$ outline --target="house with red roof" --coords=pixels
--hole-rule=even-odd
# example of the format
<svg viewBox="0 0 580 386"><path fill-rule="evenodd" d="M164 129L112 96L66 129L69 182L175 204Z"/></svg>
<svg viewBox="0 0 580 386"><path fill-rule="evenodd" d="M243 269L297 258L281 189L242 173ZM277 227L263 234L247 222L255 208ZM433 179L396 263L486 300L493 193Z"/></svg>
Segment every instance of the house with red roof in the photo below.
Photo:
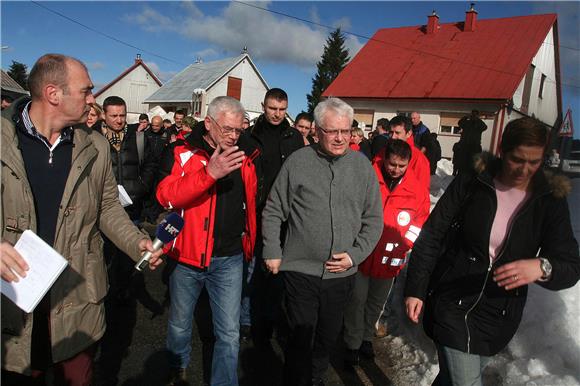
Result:
<svg viewBox="0 0 580 386"><path fill-rule="evenodd" d="M503 130L509 121L525 116L535 117L551 128L558 127L562 116L562 106L557 15L549 14L479 20L473 6L467 13L464 21L440 24L438 15L434 12L428 18L426 25L378 30L325 91L322 96L341 98L353 106L357 121L364 122L368 131L375 127L377 120L384 117L389 119L398 114L409 114L414 111L419 112L425 125L438 135L444 157L452 157L452 145L459 140L458 120L475 109L479 111L488 128L482 135L482 148L496 153Z"/></svg>
<svg viewBox="0 0 580 386"><path fill-rule="evenodd" d="M137 55L134 64L121 73L121 74L94 94L96 101L101 105L108 96L118 96L124 99L127 105L127 122L132 123L137 122L139 114L149 112L149 105L143 103L145 99L161 88L162 84L159 79L143 61L138 53Z"/></svg>

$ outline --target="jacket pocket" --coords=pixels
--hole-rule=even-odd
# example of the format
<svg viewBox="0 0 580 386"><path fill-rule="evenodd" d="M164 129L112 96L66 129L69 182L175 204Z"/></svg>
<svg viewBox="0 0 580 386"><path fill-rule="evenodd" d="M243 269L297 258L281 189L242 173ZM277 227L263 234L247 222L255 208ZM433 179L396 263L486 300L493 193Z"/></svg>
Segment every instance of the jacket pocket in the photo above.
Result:
<svg viewBox="0 0 580 386"><path fill-rule="evenodd" d="M103 257L103 242L101 236L97 234L91 239L91 249L87 248L86 267L85 265L86 272L85 276L86 282L86 300L90 303L100 303L107 293L109 285L106 267Z"/></svg>

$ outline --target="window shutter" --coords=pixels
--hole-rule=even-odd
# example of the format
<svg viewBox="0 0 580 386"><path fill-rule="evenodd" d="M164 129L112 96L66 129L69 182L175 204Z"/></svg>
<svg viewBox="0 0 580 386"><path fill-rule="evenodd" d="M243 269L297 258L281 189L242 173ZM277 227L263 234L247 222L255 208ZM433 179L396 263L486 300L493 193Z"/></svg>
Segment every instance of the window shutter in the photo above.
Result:
<svg viewBox="0 0 580 386"><path fill-rule="evenodd" d="M233 77L228 77L227 93L227 97L228 96L232 97L238 100L240 100L241 96L241 93L242 79Z"/></svg>

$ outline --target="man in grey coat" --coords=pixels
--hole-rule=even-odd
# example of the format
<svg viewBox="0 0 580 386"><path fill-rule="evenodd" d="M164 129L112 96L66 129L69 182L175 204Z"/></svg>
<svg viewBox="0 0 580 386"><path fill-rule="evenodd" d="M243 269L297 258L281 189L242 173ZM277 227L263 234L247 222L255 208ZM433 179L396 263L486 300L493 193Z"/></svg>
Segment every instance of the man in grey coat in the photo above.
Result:
<svg viewBox="0 0 580 386"><path fill-rule="evenodd" d="M377 179L369 162L361 153L349 150L353 109L339 98L332 98L319 103L314 114L319 143L296 151L283 165L273 186L263 213L264 260L268 270L274 275L282 270L285 287L285 305L290 331L285 356L284 380L287 385L323 385L323 377L328 365L329 352L336 341L342 324L344 308L351 294L353 276L357 267L372 251L379 239L383 225L381 201ZM281 236L280 231L282 222L287 222L287 233Z"/></svg>

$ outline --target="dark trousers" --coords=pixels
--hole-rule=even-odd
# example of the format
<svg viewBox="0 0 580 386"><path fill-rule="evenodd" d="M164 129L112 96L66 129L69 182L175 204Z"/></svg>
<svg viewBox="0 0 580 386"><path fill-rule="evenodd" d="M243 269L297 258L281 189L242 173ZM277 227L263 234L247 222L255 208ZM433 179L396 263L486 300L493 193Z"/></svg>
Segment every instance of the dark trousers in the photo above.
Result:
<svg viewBox="0 0 580 386"><path fill-rule="evenodd" d="M96 349L96 344L92 346L73 357L67 360L53 364L48 371L53 372L53 382L50 384L68 386L87 386L92 384L93 370L93 360ZM2 370L2 385L27 386L43 386L47 384L45 379L46 375L46 371L41 371L33 370L31 376L27 376L9 371Z"/></svg>
<svg viewBox="0 0 580 386"><path fill-rule="evenodd" d="M250 293L250 300L252 335L254 343L259 347L269 346L273 333L274 329L278 329L278 337L282 336L285 330L283 320L282 303L284 287L284 283L281 275L273 275L266 271L263 266L263 259L257 258L252 276L248 285Z"/></svg>
<svg viewBox="0 0 580 386"><path fill-rule="evenodd" d="M330 351L335 345L343 323L344 310L350 298L353 286L353 275L344 278L326 279L295 272L284 272L285 295L284 304L289 326L289 334L285 357L284 377L285 385L292 386L310 385L313 378L322 378L328 367Z"/></svg>

